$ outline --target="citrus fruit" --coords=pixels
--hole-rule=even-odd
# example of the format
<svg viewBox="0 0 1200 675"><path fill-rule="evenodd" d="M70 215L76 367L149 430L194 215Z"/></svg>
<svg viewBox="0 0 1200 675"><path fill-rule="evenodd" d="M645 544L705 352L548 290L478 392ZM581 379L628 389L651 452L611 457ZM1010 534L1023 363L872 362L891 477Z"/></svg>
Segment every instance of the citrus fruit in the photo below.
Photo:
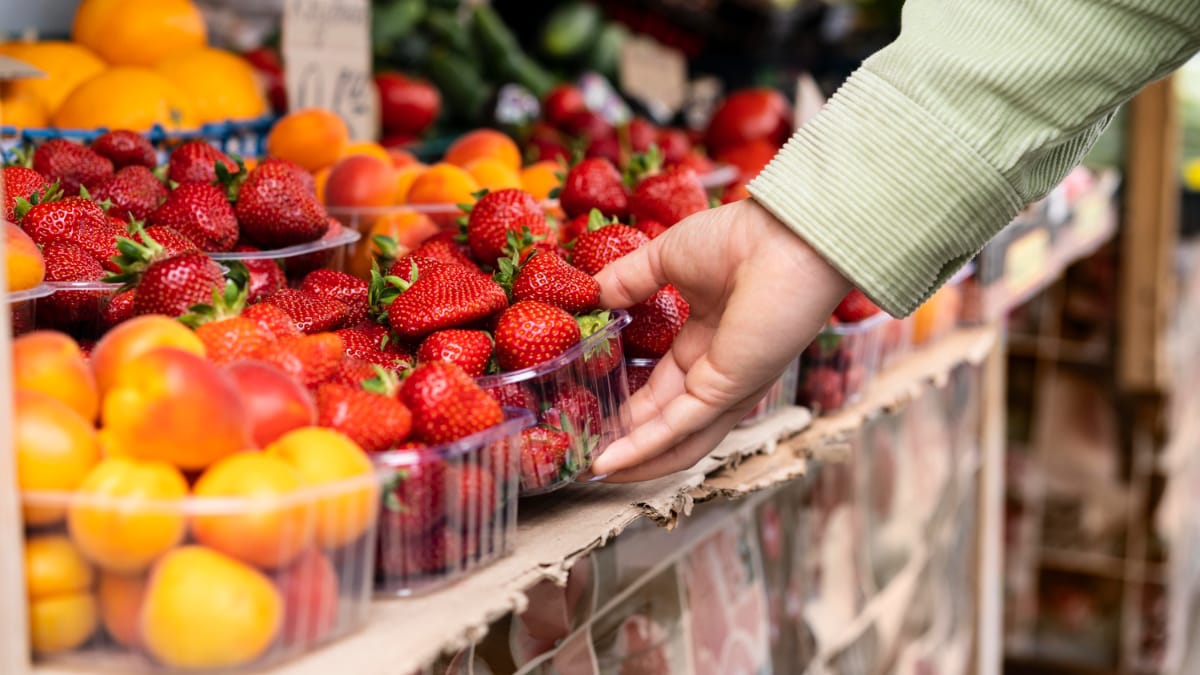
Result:
<svg viewBox="0 0 1200 675"><path fill-rule="evenodd" d="M102 623L109 636L119 644L127 648L132 648L140 645L140 630L138 621L144 597L146 584L145 576L130 576L107 572L101 572L98 585L97 594Z"/></svg>
<svg viewBox="0 0 1200 675"><path fill-rule="evenodd" d="M56 127L86 129L100 127L146 131L158 124L169 130L187 129L196 126L192 103L188 95L160 74L150 69L134 67L116 67L101 72L81 84L70 93L51 118Z"/></svg>
<svg viewBox="0 0 1200 675"><path fill-rule="evenodd" d="M372 463L363 450L345 435L333 430L316 427L308 427L292 431L272 443L265 452L292 464L310 486L328 486L330 492L316 500L316 541L324 547L336 548L352 541L361 535L375 518L377 488L372 477Z"/></svg>
<svg viewBox="0 0 1200 675"><path fill-rule="evenodd" d="M444 158L445 162L463 167L475 160L483 158L496 159L513 171L519 171L521 167L521 153L516 143L504 133L490 129L477 129L462 136L451 145Z"/></svg>
<svg viewBox="0 0 1200 675"><path fill-rule="evenodd" d="M147 588L141 614L142 637L145 648L165 665L172 668L203 669L229 668L253 661L269 648L278 634L282 623L283 602L273 583L259 571L234 559L201 546L186 546L166 554L155 568Z"/></svg>
<svg viewBox="0 0 1200 675"><path fill-rule="evenodd" d="M65 492L77 489L101 459L101 449L92 425L64 403L40 392L18 390L15 394L14 425L13 435L18 487L21 491ZM51 503L27 503L23 510L26 523L30 525L43 525L52 524L62 519L66 503L51 499Z"/></svg>
<svg viewBox="0 0 1200 675"><path fill-rule="evenodd" d="M41 535L32 537L25 541L24 560L26 587L28 596L31 639L34 651L42 654L58 652L76 648L89 638L94 631L96 623L96 610L91 588L94 582L94 571L68 538L61 535Z"/></svg>
<svg viewBox="0 0 1200 675"><path fill-rule="evenodd" d="M45 265L43 257L35 242L17 225L5 222L5 249L6 288L10 291L19 291L33 288L41 284L45 276ZM4 109L0 109L2 115Z"/></svg>
<svg viewBox="0 0 1200 675"><path fill-rule="evenodd" d="M491 157L484 157L468 163L465 168L482 188L492 191L506 189L522 189L522 183L520 174L499 160Z"/></svg>
<svg viewBox="0 0 1200 675"><path fill-rule="evenodd" d="M72 37L74 41L91 49L103 59L112 65L152 66L172 55L204 46L206 42L206 30L203 15L189 0L84 0L77 9L72 29Z"/></svg>
<svg viewBox="0 0 1200 675"><path fill-rule="evenodd" d="M280 458L259 452L245 452L228 457L209 467L195 484L194 495L199 498L225 498L234 505L211 512L203 508L192 520L193 534L198 542L218 551L258 566L274 568L289 563L310 544L314 525L314 515L311 501L297 498L297 494L304 486L304 479L296 468Z"/></svg>
<svg viewBox="0 0 1200 675"><path fill-rule="evenodd" d="M105 69L106 65L99 57L86 47L75 43L63 41L47 41L24 44L17 48L15 57L45 72L46 77L17 80L6 85L12 96L30 95L40 102L43 114L53 114L73 90Z"/></svg>
<svg viewBox="0 0 1200 675"><path fill-rule="evenodd" d="M560 186L562 182L560 177L565 171L557 162L547 161L542 161L533 164L523 169L520 175L521 187L536 199L541 201L549 198L552 191Z"/></svg>
<svg viewBox="0 0 1200 675"><path fill-rule="evenodd" d="M49 115L41 100L29 93L10 93L0 97L0 125L14 127L18 129L44 128L49 126Z"/></svg>
<svg viewBox="0 0 1200 675"><path fill-rule="evenodd" d="M47 655L75 649L82 645L94 634L97 623L97 613L95 597L89 592L80 592L59 595L29 602L29 626L32 649L36 654Z"/></svg>
<svg viewBox="0 0 1200 675"><path fill-rule="evenodd" d="M438 233L440 229L436 223L426 215L414 211L396 210L379 216L362 239L354 247L353 252L347 264L347 272L364 279L369 279L372 263L381 252L375 240L375 236L384 236L392 238L397 244L396 256L400 257L410 252L427 239Z"/></svg>
<svg viewBox="0 0 1200 675"><path fill-rule="evenodd" d="M155 315L137 316L121 323L103 336L93 349L90 361L101 394L105 393L113 384L119 371L129 362L154 349L168 347L184 350L203 357L206 352L203 342L189 329L180 322L165 316Z"/></svg>
<svg viewBox="0 0 1200 675"><path fill-rule="evenodd" d="M451 204L472 203L476 200L472 195L480 190L480 186L470 174L460 167L447 163L440 163L428 168L415 178L407 193L406 202L410 204Z"/></svg>
<svg viewBox="0 0 1200 675"><path fill-rule="evenodd" d="M266 145L268 155L292 161L309 171L314 172L331 165L341 156L343 149L349 141L349 131L343 120L335 114L327 110L316 108L309 108L290 113L279 120L269 133Z"/></svg>
<svg viewBox="0 0 1200 675"><path fill-rule="evenodd" d="M187 529L183 503L189 487L180 471L166 462L144 461L121 457L108 457L99 463L79 486L68 513L68 524L71 537L86 557L107 570L125 573L140 572L181 541Z"/></svg>
<svg viewBox="0 0 1200 675"><path fill-rule="evenodd" d="M99 398L94 376L81 350L74 340L65 334L52 331L39 331L23 335L15 339L12 347L14 384L16 389L43 393L65 404L90 423L95 420L99 406Z"/></svg>
<svg viewBox="0 0 1200 675"><path fill-rule="evenodd" d="M213 48L203 47L174 55L158 63L155 69L188 95L192 101L196 122L211 123L234 119L257 118L267 112L267 103L250 64L240 57L230 52Z"/></svg>

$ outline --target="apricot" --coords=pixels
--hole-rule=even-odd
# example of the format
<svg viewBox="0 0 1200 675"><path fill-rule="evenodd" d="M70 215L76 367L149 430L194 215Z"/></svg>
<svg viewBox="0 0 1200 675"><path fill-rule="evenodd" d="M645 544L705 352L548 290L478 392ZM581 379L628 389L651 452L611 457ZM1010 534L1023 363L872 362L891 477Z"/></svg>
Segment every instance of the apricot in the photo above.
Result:
<svg viewBox="0 0 1200 675"><path fill-rule="evenodd" d="M554 189L560 187L562 180L559 176L565 173L565 169L556 162L550 161L540 161L523 169L520 175L521 187L539 201L548 199Z"/></svg>
<svg viewBox="0 0 1200 675"><path fill-rule="evenodd" d="M282 158L294 162L311 173L331 165L341 157L343 150L349 142L349 131L344 121L333 112L318 108L307 108L289 113L278 121L268 135L266 146L268 156Z"/></svg>
<svg viewBox="0 0 1200 675"><path fill-rule="evenodd" d="M13 341L12 360L15 388L44 393L65 404L89 422L96 420L99 407L99 396L94 376L78 344L66 334L50 331L37 331L19 337Z"/></svg>
<svg viewBox="0 0 1200 675"><path fill-rule="evenodd" d="M291 430L316 424L317 414L315 404L307 389L296 380L275 366L261 361L244 360L228 365L225 370L232 378L241 394L249 420L251 437L255 447L265 447L279 437Z"/></svg>
<svg viewBox="0 0 1200 675"><path fill-rule="evenodd" d="M101 440L108 452L143 459L164 460L186 471L203 469L219 459L250 447L249 423L242 399L232 378L216 365L194 354L171 348L160 348L148 352L125 363L103 398Z"/></svg>
<svg viewBox="0 0 1200 675"><path fill-rule="evenodd" d="M426 240L441 231L438 225L428 216L418 212L406 210L397 210L380 216L369 229L361 240L354 245L347 264L347 272L360 278L369 280L372 263L381 252L375 240L375 236L387 236L397 243L396 257L401 257L410 252Z"/></svg>
<svg viewBox="0 0 1200 675"><path fill-rule="evenodd" d="M412 185L415 181L428 167L420 163L414 163L395 169L394 174L395 181L394 204L401 205L407 202L408 195Z"/></svg>
<svg viewBox="0 0 1200 675"><path fill-rule="evenodd" d="M15 395L14 424L13 435L18 487L22 492L66 492L74 490L81 484L101 459L101 447L91 423L63 403L41 392L18 390ZM28 525L48 525L60 521L64 516L66 503L48 495L48 503L35 495L27 498L23 510L25 521Z"/></svg>
<svg viewBox="0 0 1200 675"><path fill-rule="evenodd" d="M474 203L473 194L479 191L480 187L473 177L462 168L448 163L438 163L420 173L411 184L406 197L406 202L410 204L447 204Z"/></svg>
<svg viewBox="0 0 1200 675"><path fill-rule="evenodd" d="M484 157L495 159L514 172L519 171L522 163L520 150L516 143L504 133L490 129L478 129L462 135L448 148L444 161L464 168L473 161Z"/></svg>
<svg viewBox="0 0 1200 675"><path fill-rule="evenodd" d="M17 225L5 222L5 240L3 249L5 253L6 287L8 291L19 291L34 288L43 282L45 275L45 266L43 256L34 241Z"/></svg>
<svg viewBox="0 0 1200 675"><path fill-rule="evenodd" d="M106 393L127 363L151 350L162 347L171 347L202 356L206 353L203 342L188 328L176 320L161 315L144 315L122 322L103 336L92 351L90 362L101 394Z"/></svg>
<svg viewBox="0 0 1200 675"><path fill-rule="evenodd" d="M368 155L353 155L340 160L333 166L326 182L324 191L326 203L333 207L342 207L365 208L390 206L395 200L396 181L394 175L395 170L389 161Z"/></svg>
<svg viewBox="0 0 1200 675"><path fill-rule="evenodd" d="M29 609L30 633L33 650L41 655L77 648L94 633L96 622L95 601L91 593L94 580L93 570L69 539L61 535L42 535L30 537L25 543L24 556L25 577Z"/></svg>
<svg viewBox="0 0 1200 675"><path fill-rule="evenodd" d="M72 650L81 646L94 634L97 624L97 613L95 597L89 591L58 595L40 600L31 601L29 605L29 626L32 650L38 655L48 655Z"/></svg>
<svg viewBox="0 0 1200 675"><path fill-rule="evenodd" d="M464 167L482 188L491 191L506 189L522 189L522 183L520 174L500 160L489 157L485 157L470 162Z"/></svg>
<svg viewBox="0 0 1200 675"><path fill-rule="evenodd" d="M134 648L140 645L140 630L138 621L145 594L146 579L141 575L130 576L107 572L101 572L97 593L102 624L109 636L119 644L127 648Z"/></svg>

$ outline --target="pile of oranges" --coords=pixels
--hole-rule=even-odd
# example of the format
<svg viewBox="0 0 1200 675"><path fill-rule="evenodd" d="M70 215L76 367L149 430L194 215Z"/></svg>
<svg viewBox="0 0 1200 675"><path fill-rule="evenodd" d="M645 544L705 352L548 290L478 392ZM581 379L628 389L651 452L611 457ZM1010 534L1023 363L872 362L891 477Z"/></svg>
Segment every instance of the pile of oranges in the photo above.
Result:
<svg viewBox="0 0 1200 675"><path fill-rule="evenodd" d="M379 487L369 457L352 440L332 430L299 423L256 445L242 391L246 384L205 358L204 344L180 322L151 314L128 322L104 336L87 359L71 337L46 331L27 334L14 341L14 442L26 530L25 559L33 651L41 656L73 650L100 639L137 651L170 668L226 668L252 662L273 650L307 646L329 635L339 621L338 561L364 560L375 517Z"/></svg>
<svg viewBox="0 0 1200 675"><path fill-rule="evenodd" d="M202 15L190 0L84 0L75 15L70 41L13 42L0 45L0 54L31 64L46 74L45 78L14 81L0 90L0 124L22 128L55 126L62 128L122 128L145 131L157 124L169 130L193 128L204 123L258 117L267 111L267 103L251 66L238 55L206 46L206 29Z"/></svg>

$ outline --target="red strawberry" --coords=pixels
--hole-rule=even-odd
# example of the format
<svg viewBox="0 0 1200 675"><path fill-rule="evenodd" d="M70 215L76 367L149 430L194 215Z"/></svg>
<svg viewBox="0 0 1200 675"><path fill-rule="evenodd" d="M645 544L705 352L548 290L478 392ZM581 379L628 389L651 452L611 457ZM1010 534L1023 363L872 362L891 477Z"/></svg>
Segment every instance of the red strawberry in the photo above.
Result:
<svg viewBox="0 0 1200 675"><path fill-rule="evenodd" d="M546 488L558 481L571 446L571 437L565 432L544 426L535 426L521 431L520 485L523 490Z"/></svg>
<svg viewBox="0 0 1200 675"><path fill-rule="evenodd" d="M626 354L634 358L658 358L664 355L672 346L674 339L690 314L690 308L687 302L673 286L668 285L662 289L649 299L630 308L631 322L621 334Z"/></svg>
<svg viewBox="0 0 1200 675"><path fill-rule="evenodd" d="M348 328L335 331L343 340L345 354L349 357L379 365L390 370L397 370L405 368L411 365L411 357L401 351L387 350L383 348L381 336L372 334L365 330L357 328ZM395 341L389 341L390 346Z"/></svg>
<svg viewBox="0 0 1200 675"><path fill-rule="evenodd" d="M400 260L393 268L394 275L400 279L401 292L387 306L388 324L403 339L415 340L435 331L470 324L492 315L507 306L507 296L503 288L493 280L461 266L445 264L435 260L413 258ZM418 272L415 280L411 279L411 265L417 266Z"/></svg>
<svg viewBox="0 0 1200 675"><path fill-rule="evenodd" d="M692 144L686 132L679 129L664 128L659 131L656 143L665 164L676 164L685 160L692 152Z"/></svg>
<svg viewBox="0 0 1200 675"><path fill-rule="evenodd" d="M57 241L70 241L72 235L82 229L102 226L108 222L103 209L91 199L75 196L50 201L46 201L30 206L25 203L18 203L16 210L20 225L35 242L42 246Z"/></svg>
<svg viewBox="0 0 1200 675"><path fill-rule="evenodd" d="M834 367L818 367L809 369L805 376L801 385L799 399L800 403L816 410L832 411L841 408L845 401L846 385L845 379L842 373Z"/></svg>
<svg viewBox="0 0 1200 675"><path fill-rule="evenodd" d="M271 157L263 160L260 165L264 165L281 167L289 171L303 183L306 191L316 196L316 184L313 174L301 167L296 163L286 159Z"/></svg>
<svg viewBox="0 0 1200 675"><path fill-rule="evenodd" d="M136 294L135 290L131 289L111 296L102 304L100 312L100 324L102 332L106 332L121 323L135 316L133 307Z"/></svg>
<svg viewBox="0 0 1200 675"><path fill-rule="evenodd" d="M127 225L121 225L110 219L101 224L77 230L70 238L70 242L79 245L90 253L108 272L120 272L120 266L115 260L120 254L117 245L119 238L129 237Z"/></svg>
<svg viewBox="0 0 1200 675"><path fill-rule="evenodd" d="M833 313L839 321L847 323L855 323L866 319L878 314L881 310L858 289L852 289L841 301Z"/></svg>
<svg viewBox="0 0 1200 675"><path fill-rule="evenodd" d="M553 399L550 407L541 414L542 423L567 432L574 437L596 436L600 433L602 418L600 402L596 394L581 385L570 385L557 393Z"/></svg>
<svg viewBox="0 0 1200 675"><path fill-rule="evenodd" d="M127 166L142 166L153 170L157 164L157 154L153 145L143 135L127 130L114 130L105 133L91 143L91 149L101 156L109 159L117 170Z"/></svg>
<svg viewBox="0 0 1200 675"><path fill-rule="evenodd" d="M249 258L239 260L246 268L249 274L249 281L247 287L247 303L254 304L259 302L264 298L287 285L287 278L282 267L274 260L267 258ZM246 245L239 245L234 248L234 252L259 252L257 248Z"/></svg>
<svg viewBox="0 0 1200 675"><path fill-rule="evenodd" d="M191 252L153 260L142 271L136 285L137 291L134 303L134 311L136 315L159 314L175 317L183 315L194 305L211 302L215 291L224 286L223 272L220 266L205 254L198 252Z"/></svg>
<svg viewBox="0 0 1200 675"><path fill-rule="evenodd" d="M495 337L497 359L501 368L507 371L516 370L540 364L562 354L580 342L581 329L572 315L558 307L535 301L523 301L515 304L502 312L496 324Z"/></svg>
<svg viewBox="0 0 1200 675"><path fill-rule="evenodd" d="M650 151L651 147L657 144L659 133L659 129L652 123L642 116L636 116L629 124L628 129L630 148L636 153L645 153Z"/></svg>
<svg viewBox="0 0 1200 675"><path fill-rule="evenodd" d="M586 157L592 159L603 159L615 164L621 163L622 157L622 149L620 141L615 135L609 135L590 139L587 145L585 153Z"/></svg>
<svg viewBox="0 0 1200 675"><path fill-rule="evenodd" d="M476 464L464 462L460 465L451 467L448 479L452 484L457 484L459 501L457 510L449 515L459 519L459 524L468 528L468 540L473 538L470 528L481 528L491 521L496 512L498 503L495 477L489 469Z"/></svg>
<svg viewBox="0 0 1200 675"><path fill-rule="evenodd" d="M399 396L413 414L415 437L431 444L447 443L484 430L502 422L503 414L498 403L475 384L474 380L456 365L441 360L418 365L401 385Z"/></svg>
<svg viewBox="0 0 1200 675"><path fill-rule="evenodd" d="M587 274L594 275L600 272L605 266L644 245L650 241L647 236L635 228L617 223L603 224L603 218L599 217L599 212L593 212L588 232L577 239L572 250L572 264Z"/></svg>
<svg viewBox="0 0 1200 675"><path fill-rule="evenodd" d="M568 220L560 225L558 237L561 243L565 245L570 245L588 231L590 219L590 213L584 213Z"/></svg>
<svg viewBox="0 0 1200 675"><path fill-rule="evenodd" d="M666 160L672 165L676 167L686 167L691 169L696 173L698 177L712 172L714 168L713 162L706 157L696 152L689 152L677 161Z"/></svg>
<svg viewBox="0 0 1200 675"><path fill-rule="evenodd" d="M4 188L0 191L3 197L3 218L9 222L18 223L19 219L15 212L17 200L21 199L32 203L34 196L46 189L50 185L42 175L30 168L19 166L6 166L0 173L0 185Z"/></svg>
<svg viewBox="0 0 1200 675"><path fill-rule="evenodd" d="M384 460L388 468L395 468L395 474L385 487L380 531L381 539L388 540L394 537L409 539L424 535L443 522L445 517L448 468L445 461L436 457L425 456L415 451L398 451Z"/></svg>
<svg viewBox="0 0 1200 675"><path fill-rule="evenodd" d="M140 220L148 217L168 196L168 189L154 174L150 169L140 165L132 165L120 169L113 175L99 182L92 191L92 197L99 202L109 201L112 205L109 209L109 215L126 221L132 218Z"/></svg>
<svg viewBox="0 0 1200 675"><path fill-rule="evenodd" d="M478 555L478 544L473 536L465 538L459 532L443 528L438 528L416 538L403 538L392 536L382 526L377 556L377 568L382 577L407 585L410 578L444 573L448 569L457 571L463 569L465 558L470 558Z"/></svg>
<svg viewBox="0 0 1200 675"><path fill-rule="evenodd" d="M635 393L647 384L653 372L656 362L655 360L638 359L640 360L627 362L627 374L630 394Z"/></svg>
<svg viewBox="0 0 1200 675"><path fill-rule="evenodd" d="M456 240L456 235L452 232L442 232L427 240L411 252L411 256L417 258L431 258L449 264L456 264L475 269L475 264L469 256L470 248Z"/></svg>
<svg viewBox="0 0 1200 675"><path fill-rule="evenodd" d="M503 407L522 408L532 411L537 411L540 406L540 401L536 394L528 387L519 383L514 383L496 386L485 391Z"/></svg>
<svg viewBox="0 0 1200 675"><path fill-rule="evenodd" d="M187 237L172 228L161 225L153 225L144 229L145 235L163 249L161 255L174 255L187 252L195 252L200 249Z"/></svg>
<svg viewBox="0 0 1200 675"><path fill-rule="evenodd" d="M259 358L279 367L307 387L314 388L329 378L339 368L343 352L343 344L340 337L332 333L319 333L312 335L304 335L280 338L273 348L265 351Z"/></svg>
<svg viewBox="0 0 1200 675"><path fill-rule="evenodd" d="M367 452L380 452L393 447L403 441L412 430L412 416L409 410L395 398L359 388L355 388L339 384L322 384L316 391L319 425L342 432L356 442Z"/></svg>
<svg viewBox="0 0 1200 675"><path fill-rule="evenodd" d="M66 195L78 195L82 186L90 190L115 172L113 163L87 147L73 142L61 139L52 139L44 143L33 152L32 168L49 180L59 182Z"/></svg>
<svg viewBox="0 0 1200 675"><path fill-rule="evenodd" d="M542 103L543 116L548 123L556 127L560 127L575 113L587 110L586 103L582 92L578 87L568 84L560 84L549 91L545 96Z"/></svg>
<svg viewBox="0 0 1200 675"><path fill-rule="evenodd" d="M630 198L630 211L635 220L653 220L671 226L690 215L709 208L708 197L695 171L686 167L668 169L664 172L646 177L638 184Z"/></svg>
<svg viewBox="0 0 1200 675"><path fill-rule="evenodd" d="M629 209L629 199L621 174L609 159L591 158L582 161L571 169L566 176L559 195L560 203L567 215L573 217L590 213L591 209L597 209L607 218L625 219Z"/></svg>
<svg viewBox="0 0 1200 675"><path fill-rule="evenodd" d="M417 352L418 362L447 361L459 365L470 377L479 377L485 374L493 352L493 341L486 331L451 329L432 333L422 342Z"/></svg>
<svg viewBox="0 0 1200 675"><path fill-rule="evenodd" d="M590 343L584 357L584 369L588 376L597 379L605 377L623 361L624 357L614 338L603 339L597 338ZM606 311L600 311L577 317L582 333L584 340L606 329L612 320L611 314Z"/></svg>
<svg viewBox="0 0 1200 675"><path fill-rule="evenodd" d="M245 308L242 312L242 316L254 320L268 330L278 338L300 336L301 332L289 315L277 306L259 303Z"/></svg>
<svg viewBox="0 0 1200 675"><path fill-rule="evenodd" d="M512 244L510 233L516 237L516 242L524 249L534 245L553 247L556 243L544 212L532 195L519 189L507 189L488 193L476 202L469 213L466 231L467 241L475 259L484 265L495 266L498 259L507 256L506 249Z"/></svg>
<svg viewBox="0 0 1200 675"><path fill-rule="evenodd" d="M335 330L341 327L345 324L349 311L345 304L333 299L290 288L283 288L263 299L262 303L275 305L289 315L302 333L311 334Z"/></svg>
<svg viewBox="0 0 1200 675"><path fill-rule="evenodd" d="M235 210L242 234L250 242L267 249L279 248L319 240L330 228L329 218L314 194L290 167L280 162L265 162L251 171L238 191Z"/></svg>
<svg viewBox="0 0 1200 675"><path fill-rule="evenodd" d="M319 269L308 274L298 288L303 291L324 297L335 299L345 304L350 309L347 325L352 325L367 318L369 301L369 285L366 281L340 271L328 269Z"/></svg>
<svg viewBox="0 0 1200 675"><path fill-rule="evenodd" d="M39 301L37 316L39 326L52 327L64 327L95 320L109 291L98 290L94 291L60 291ZM57 282L78 281L98 282L104 279L105 272L101 265L84 249L74 244L63 242L53 242L44 246L42 252L45 265L45 280Z"/></svg>
<svg viewBox="0 0 1200 675"><path fill-rule="evenodd" d="M535 251L524 260L512 282L512 296L515 301L534 300L553 305L573 314L585 313L595 309L599 305L600 287L593 277L574 267L558 256L551 253ZM501 275L505 271L506 263L512 264L510 260L501 260Z"/></svg>
<svg viewBox="0 0 1200 675"><path fill-rule="evenodd" d="M272 332L255 321L241 316L236 316L203 323L194 332L205 345L207 358L219 364L227 364L238 360L256 358L275 343L276 339Z"/></svg>
<svg viewBox="0 0 1200 675"><path fill-rule="evenodd" d="M639 220L635 223L635 227L640 231L644 233L648 238L652 240L668 230L668 226L654 220Z"/></svg>
<svg viewBox="0 0 1200 675"><path fill-rule="evenodd" d="M203 183L210 184L218 181L217 162L221 163L231 175L239 170L237 163L222 151L205 141L193 140L184 143L173 151L168 160L167 178L182 186L188 183Z"/></svg>
<svg viewBox="0 0 1200 675"><path fill-rule="evenodd" d="M151 225L170 227L186 237L199 249L210 252L229 252L237 242L239 231L238 224L233 208L229 203L223 190L211 184L194 182L181 184L168 195L163 203L148 216Z"/></svg>
<svg viewBox="0 0 1200 675"><path fill-rule="evenodd" d="M323 383L340 384L361 389L364 383L377 377L376 365L363 360L345 356L334 371Z"/></svg>

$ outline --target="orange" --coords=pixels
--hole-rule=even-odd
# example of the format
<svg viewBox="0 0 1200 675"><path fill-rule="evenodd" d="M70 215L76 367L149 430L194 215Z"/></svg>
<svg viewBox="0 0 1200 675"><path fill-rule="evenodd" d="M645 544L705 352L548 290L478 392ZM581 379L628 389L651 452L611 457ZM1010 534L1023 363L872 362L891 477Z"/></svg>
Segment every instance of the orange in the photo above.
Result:
<svg viewBox="0 0 1200 675"><path fill-rule="evenodd" d="M484 157L468 163L465 168L482 188L492 191L506 189L522 189L522 183L520 174L497 159Z"/></svg>
<svg viewBox="0 0 1200 675"><path fill-rule="evenodd" d="M101 448L92 425L64 403L40 392L18 390L15 395L14 424L13 435L18 487L21 491L61 492L74 490L82 483L101 459ZM50 503L26 504L23 517L28 525L44 525L56 523L63 518L66 503L53 499Z"/></svg>
<svg viewBox="0 0 1200 675"><path fill-rule="evenodd" d="M134 573L145 569L156 559L181 542L186 530L184 502L188 489L186 481L178 469L162 461L143 461L120 457L109 457L96 466L79 487L68 513L68 524L71 537L86 557L107 570L124 573Z"/></svg>
<svg viewBox="0 0 1200 675"><path fill-rule="evenodd" d="M67 335L51 331L38 331L15 338L12 349L14 384L17 389L41 392L65 404L90 423L95 420L99 407L99 396L93 374L77 344Z"/></svg>
<svg viewBox="0 0 1200 675"><path fill-rule="evenodd" d="M144 647L163 664L171 669L225 669L248 663L258 658L272 645L282 626L283 600L271 580L255 569L234 559L201 546L185 546L166 555L155 568L146 591L140 619Z"/></svg>
<svg viewBox="0 0 1200 675"><path fill-rule="evenodd" d="M40 102L43 115L53 114L73 90L105 69L107 64L85 46L65 41L47 41L21 45L16 50L15 57L38 68L47 75L43 78L34 78L14 81L8 85L10 94L14 96L30 95Z"/></svg>
<svg viewBox="0 0 1200 675"><path fill-rule="evenodd" d="M63 594L29 603L29 625L32 649L36 654L47 655L67 651L80 647L94 634L97 623L97 613L95 597L89 592Z"/></svg>
<svg viewBox="0 0 1200 675"><path fill-rule="evenodd" d="M28 93L11 93L0 97L0 125L16 127L18 129L42 128L50 126L48 113L41 100Z"/></svg>
<svg viewBox="0 0 1200 675"><path fill-rule="evenodd" d="M91 590L94 580L93 570L67 538L60 535L43 535L29 538L25 544L24 561L32 646L35 652L45 654L69 650L78 647L94 633L96 622L96 606Z"/></svg>
<svg viewBox="0 0 1200 675"><path fill-rule="evenodd" d="M102 623L110 637L125 648L136 648L140 643L140 631L138 620L145 593L146 582L143 576L126 576L103 571L100 576L97 593Z"/></svg>
<svg viewBox="0 0 1200 675"><path fill-rule="evenodd" d="M193 105L189 96L159 73L149 69L134 67L120 67L103 71L81 84L70 93L52 117L53 125L64 128L90 128L103 127L146 131L159 124L170 131L196 127Z"/></svg>
<svg viewBox="0 0 1200 675"><path fill-rule="evenodd" d="M121 323L103 336L92 351L90 362L101 394L105 393L112 385L117 375L129 362L150 351L162 347L171 347L184 350L203 357L206 352L203 342L189 329L180 322L165 316L145 315Z"/></svg>
<svg viewBox="0 0 1200 675"><path fill-rule="evenodd" d="M560 175L565 171L557 162L547 161L542 161L531 165L522 170L520 177L523 189L528 192L539 201L548 199L552 191L560 186L562 182Z"/></svg>
<svg viewBox="0 0 1200 675"><path fill-rule="evenodd" d="M379 236L391 237L397 244L396 257L400 257L410 252L427 239L438 233L440 229L436 223L425 214L406 210L397 210L379 216L364 237L354 245L353 252L347 265L347 272L364 279L370 279L371 264L381 252L374 238Z"/></svg>
<svg viewBox="0 0 1200 675"><path fill-rule="evenodd" d="M399 168L394 171L395 183L395 204L399 205L406 203L411 186L420 175L425 172L428 167L420 163L412 163Z"/></svg>
<svg viewBox="0 0 1200 675"><path fill-rule="evenodd" d="M290 113L279 120L271 130L266 141L267 155L293 161L312 173L331 165L340 157L349 140L349 131L344 121L331 111L317 108L309 108Z"/></svg>
<svg viewBox="0 0 1200 675"><path fill-rule="evenodd" d="M347 157L359 155L365 155L375 157L389 163L393 163L393 158L387 149L377 143L369 141L357 141L346 144L341 153L339 159L343 159Z"/></svg>
<svg viewBox="0 0 1200 675"><path fill-rule="evenodd" d="M203 14L188 0L83 0L76 13L72 29L72 40L92 49L107 62L114 65L152 66L170 56L206 45L206 29Z"/></svg>
<svg viewBox="0 0 1200 675"><path fill-rule="evenodd" d="M451 145L444 158L445 162L462 167L477 159L488 158L496 159L515 172L520 170L522 162L520 150L516 143L504 133L490 129L478 129L462 136Z"/></svg>
<svg viewBox="0 0 1200 675"><path fill-rule="evenodd" d="M40 250L32 239L17 225L5 222L5 247L6 289L12 291L26 290L40 285L45 278L45 263ZM4 109L0 109L2 115ZM0 185L0 191L4 186Z"/></svg>
<svg viewBox="0 0 1200 675"><path fill-rule="evenodd" d="M192 101L195 118L198 123L210 123L233 119L257 118L267 112L267 103L251 65L239 56L224 50L202 47L174 55L156 65L156 70L189 95Z"/></svg>
<svg viewBox="0 0 1200 675"><path fill-rule="evenodd" d="M408 204L449 204L472 203L476 200L472 194L479 191L480 187L473 177L462 168L446 163L438 163L423 172L411 184L406 199Z"/></svg>
<svg viewBox="0 0 1200 675"><path fill-rule="evenodd" d="M245 452L228 457L209 467L194 485L194 496L201 498L229 498L237 507L211 512L205 509L192 520L193 534L197 541L218 551L258 566L275 568L287 564L297 557L310 543L314 526L312 500L296 499L304 484L304 479L297 469L282 459L259 452Z"/></svg>
<svg viewBox="0 0 1200 675"><path fill-rule="evenodd" d="M328 486L333 492L316 500L317 517L316 532L318 544L328 548L335 548L348 543L361 536L375 517L377 487L371 478L373 472L372 463L363 450L349 438L339 432L319 427L306 427L289 432L270 445L265 452L291 463L311 486Z"/></svg>

